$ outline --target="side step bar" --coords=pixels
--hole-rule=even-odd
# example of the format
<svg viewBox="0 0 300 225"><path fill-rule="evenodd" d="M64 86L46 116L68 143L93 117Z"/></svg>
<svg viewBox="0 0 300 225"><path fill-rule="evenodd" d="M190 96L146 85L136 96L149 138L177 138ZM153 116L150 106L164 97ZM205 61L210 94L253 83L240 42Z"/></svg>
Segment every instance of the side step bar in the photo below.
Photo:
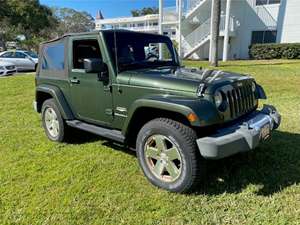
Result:
<svg viewBox="0 0 300 225"><path fill-rule="evenodd" d="M120 132L122 131L114 130L97 126L86 123L76 120L70 120L65 122L71 127L73 127L79 129L95 134L106 138L111 139L120 143L124 143L125 139L124 135Z"/></svg>

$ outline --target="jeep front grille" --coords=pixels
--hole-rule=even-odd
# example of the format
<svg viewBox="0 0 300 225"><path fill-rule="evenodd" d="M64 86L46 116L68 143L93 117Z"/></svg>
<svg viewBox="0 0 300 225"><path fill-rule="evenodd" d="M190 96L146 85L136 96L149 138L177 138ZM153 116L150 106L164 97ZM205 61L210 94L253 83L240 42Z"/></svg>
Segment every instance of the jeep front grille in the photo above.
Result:
<svg viewBox="0 0 300 225"><path fill-rule="evenodd" d="M225 93L228 104L228 109L230 113L230 116L232 119L247 113L253 110L257 105L257 101L255 97L255 95L252 91L251 85L247 84L248 83L243 83L243 86L239 87L232 88L231 90L227 90Z"/></svg>

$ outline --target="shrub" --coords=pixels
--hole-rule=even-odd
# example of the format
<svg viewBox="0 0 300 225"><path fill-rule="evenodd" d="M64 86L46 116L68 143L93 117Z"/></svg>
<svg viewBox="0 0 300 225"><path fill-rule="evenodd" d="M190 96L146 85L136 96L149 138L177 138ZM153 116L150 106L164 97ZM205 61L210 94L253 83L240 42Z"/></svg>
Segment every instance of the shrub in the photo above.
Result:
<svg viewBox="0 0 300 225"><path fill-rule="evenodd" d="M291 44L255 44L250 46L249 49L249 55L251 59L300 59L300 43L295 43Z"/></svg>

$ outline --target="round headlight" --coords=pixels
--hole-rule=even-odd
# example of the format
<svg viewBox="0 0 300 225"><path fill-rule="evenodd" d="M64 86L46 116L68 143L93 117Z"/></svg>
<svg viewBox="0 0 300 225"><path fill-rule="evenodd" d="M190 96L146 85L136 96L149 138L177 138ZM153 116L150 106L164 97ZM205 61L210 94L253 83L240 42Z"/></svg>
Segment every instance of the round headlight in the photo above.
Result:
<svg viewBox="0 0 300 225"><path fill-rule="evenodd" d="M217 107L219 108L223 102L223 96L221 92L219 91L217 91L214 96L214 100Z"/></svg>
<svg viewBox="0 0 300 225"><path fill-rule="evenodd" d="M256 83L254 82L252 82L252 86L251 89L252 87L252 92L255 92L256 90Z"/></svg>

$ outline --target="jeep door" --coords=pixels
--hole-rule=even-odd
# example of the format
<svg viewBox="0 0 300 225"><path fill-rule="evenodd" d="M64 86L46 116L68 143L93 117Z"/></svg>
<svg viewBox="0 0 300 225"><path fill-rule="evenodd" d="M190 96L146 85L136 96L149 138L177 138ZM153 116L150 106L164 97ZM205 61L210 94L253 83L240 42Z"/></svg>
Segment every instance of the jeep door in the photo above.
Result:
<svg viewBox="0 0 300 225"><path fill-rule="evenodd" d="M86 73L84 66L84 59L93 58L102 58L103 54L102 53L103 46L100 46L99 35L87 35L89 36L71 37L69 40L69 63L70 67L69 76L71 99L71 105L74 113L77 118L84 121L96 124L108 126L112 123L112 98L110 88L110 82L99 81L99 74L95 73Z"/></svg>

